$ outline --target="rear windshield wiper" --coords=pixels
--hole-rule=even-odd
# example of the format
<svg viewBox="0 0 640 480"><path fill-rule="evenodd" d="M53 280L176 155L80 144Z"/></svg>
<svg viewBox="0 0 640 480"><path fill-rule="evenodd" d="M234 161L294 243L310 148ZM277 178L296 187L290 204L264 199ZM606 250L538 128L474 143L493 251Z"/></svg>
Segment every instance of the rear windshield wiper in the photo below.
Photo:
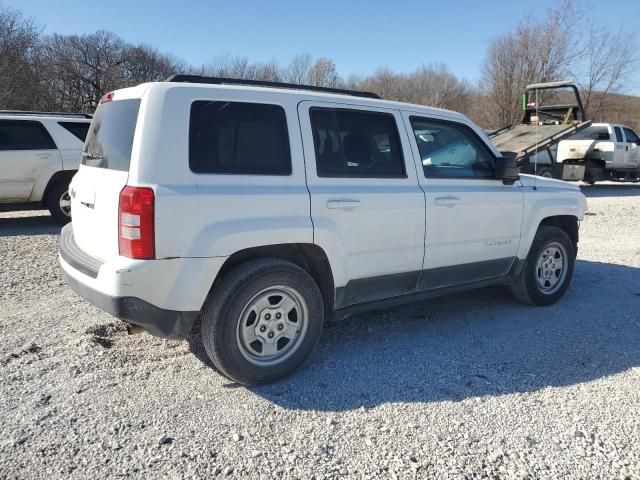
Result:
<svg viewBox="0 0 640 480"><path fill-rule="evenodd" d="M104 157L100 155L88 152L82 152L81 156L83 159L96 160L104 160Z"/></svg>

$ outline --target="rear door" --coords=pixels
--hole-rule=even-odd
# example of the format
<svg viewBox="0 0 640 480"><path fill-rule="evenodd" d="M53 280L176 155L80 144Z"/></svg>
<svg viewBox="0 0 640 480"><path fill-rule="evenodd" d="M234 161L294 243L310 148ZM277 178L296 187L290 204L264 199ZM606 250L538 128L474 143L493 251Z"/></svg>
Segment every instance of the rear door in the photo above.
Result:
<svg viewBox="0 0 640 480"><path fill-rule="evenodd" d="M625 168L637 168L640 164L640 151L639 147L640 143L640 139L636 133L628 127L623 127L624 132L626 141L625 150L625 162L624 164Z"/></svg>
<svg viewBox="0 0 640 480"><path fill-rule="evenodd" d="M494 155L475 130L465 123L404 112L405 123L413 134L411 139L420 184L426 195L426 231L424 269L420 286L421 291L469 283L506 275L514 260L519 246L523 208L523 192L518 182L509 186L494 178Z"/></svg>
<svg viewBox="0 0 640 480"><path fill-rule="evenodd" d="M311 197L311 213L314 229L314 242L324 249L333 263L337 292L336 302L338 307L414 292L420 275L424 250L425 211L423 193L418 184L407 137L399 111L331 103L304 101L298 106L304 144L307 182Z"/></svg>
<svg viewBox="0 0 640 480"><path fill-rule="evenodd" d="M77 174L73 178L70 188L72 203L73 234L76 244L85 252L97 258L104 260L118 255L118 207L120 191L127 183L138 114L141 99L124 99L109 101L99 105L91 123L82 154L82 163Z"/></svg>
<svg viewBox="0 0 640 480"><path fill-rule="evenodd" d="M612 155L613 155L613 161L609 167L618 168L622 167L626 163L627 151L627 146L622 131L622 127L617 125L613 127L615 140L614 147Z"/></svg>
<svg viewBox="0 0 640 480"><path fill-rule="evenodd" d="M33 120L19 120L0 120L0 201L17 202L24 202L29 200L35 183L43 170L48 169L55 171L61 169L61 160L60 155L53 140L41 122Z"/></svg>

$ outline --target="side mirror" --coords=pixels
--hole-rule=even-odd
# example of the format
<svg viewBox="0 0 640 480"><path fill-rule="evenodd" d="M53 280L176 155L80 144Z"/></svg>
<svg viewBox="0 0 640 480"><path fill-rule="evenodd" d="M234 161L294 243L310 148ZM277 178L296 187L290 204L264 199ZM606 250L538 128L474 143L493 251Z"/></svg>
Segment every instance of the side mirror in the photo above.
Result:
<svg viewBox="0 0 640 480"><path fill-rule="evenodd" d="M513 184L519 177L519 170L515 156L504 156L500 157L497 157L495 163L495 178L503 180L503 184Z"/></svg>

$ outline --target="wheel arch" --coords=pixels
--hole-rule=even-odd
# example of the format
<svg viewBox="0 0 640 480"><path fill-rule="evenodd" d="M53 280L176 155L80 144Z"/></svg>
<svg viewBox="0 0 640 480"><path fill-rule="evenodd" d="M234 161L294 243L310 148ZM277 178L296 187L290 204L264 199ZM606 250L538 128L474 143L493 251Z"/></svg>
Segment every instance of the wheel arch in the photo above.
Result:
<svg viewBox="0 0 640 480"><path fill-rule="evenodd" d="M574 248L574 252L577 256L577 252L579 237L579 221L577 217L570 215L557 215L544 218L539 224L538 229L542 225L547 225L559 228L567 234L571 240Z"/></svg>
<svg viewBox="0 0 640 480"><path fill-rule="evenodd" d="M334 308L335 294L335 287L332 269L325 251L320 247L314 244L304 243L292 243L290 244L281 244L252 247L237 251L228 257L220 269L212 286L212 290L220 280L231 270L241 264L249 261L264 258L275 258L291 262L306 271L314 280L318 286L322 295L326 315L331 314Z"/></svg>
<svg viewBox="0 0 640 480"><path fill-rule="evenodd" d="M42 203L45 204L47 200L47 197L50 191L53 186L59 183L66 182L70 182L72 178L78 170L60 170L53 174L49 180L44 190L42 197Z"/></svg>

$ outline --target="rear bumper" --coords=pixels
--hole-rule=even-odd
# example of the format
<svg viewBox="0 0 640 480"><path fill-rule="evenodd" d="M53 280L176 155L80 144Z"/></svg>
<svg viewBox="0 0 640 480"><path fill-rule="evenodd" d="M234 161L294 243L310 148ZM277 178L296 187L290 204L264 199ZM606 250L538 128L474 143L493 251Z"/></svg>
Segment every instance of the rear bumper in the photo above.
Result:
<svg viewBox="0 0 640 480"><path fill-rule="evenodd" d="M139 298L133 297L114 297L91 288L74 278L63 269L63 278L69 287L76 293L97 307L124 321L141 326L152 335L165 338L185 338L189 333L196 319L199 312L195 311L176 311L162 309Z"/></svg>
<svg viewBox="0 0 640 480"><path fill-rule="evenodd" d="M185 338L189 333L193 324L226 257L196 258L178 258L155 260L135 260L119 256L103 261L88 255L76 244L73 235L73 222L64 227L61 233L59 259L65 282L78 294L96 306L120 319L143 327L151 334L166 338Z"/></svg>

